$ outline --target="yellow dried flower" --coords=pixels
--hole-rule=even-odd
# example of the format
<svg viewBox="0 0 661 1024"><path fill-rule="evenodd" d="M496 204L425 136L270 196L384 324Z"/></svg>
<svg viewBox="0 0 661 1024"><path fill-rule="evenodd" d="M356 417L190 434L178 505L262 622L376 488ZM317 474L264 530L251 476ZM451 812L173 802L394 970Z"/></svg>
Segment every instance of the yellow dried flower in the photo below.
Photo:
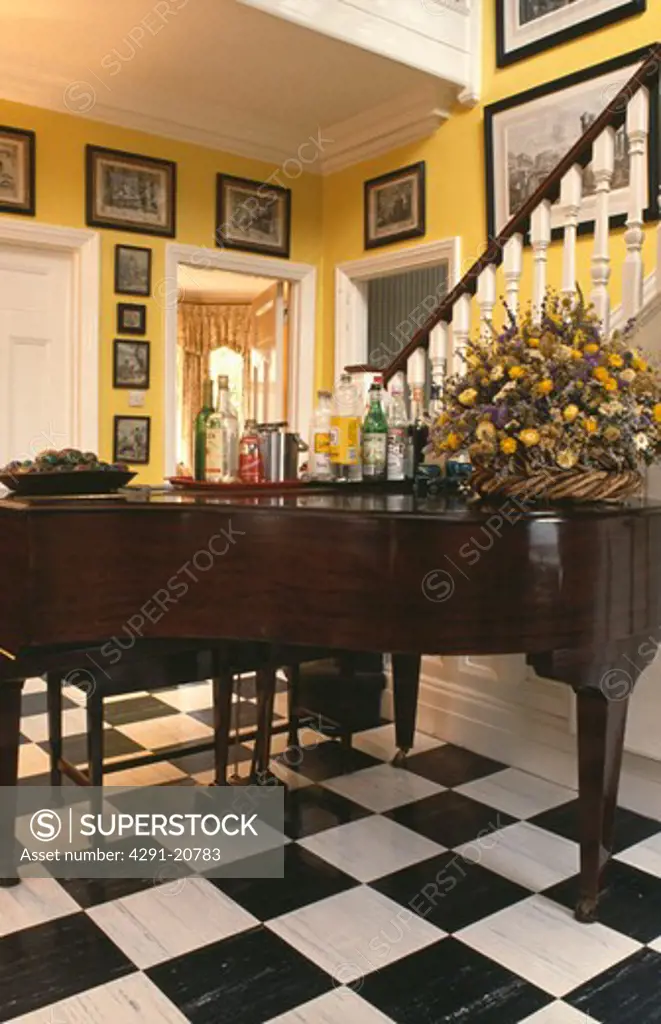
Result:
<svg viewBox="0 0 661 1024"><path fill-rule="evenodd" d="M538 445L540 440L540 435L537 430L530 428L522 431L519 436L521 440L526 447L532 447Z"/></svg>
<svg viewBox="0 0 661 1024"><path fill-rule="evenodd" d="M511 437L503 439L500 443L500 447L503 453L507 455L511 455L515 452L517 447L517 443L515 439Z"/></svg>
<svg viewBox="0 0 661 1024"><path fill-rule="evenodd" d="M460 447L461 443L461 438L457 433L451 432L445 437L444 445L448 450L452 451L456 451Z"/></svg>
<svg viewBox="0 0 661 1024"><path fill-rule="evenodd" d="M492 441L496 435L496 429L493 423L489 420L484 420L479 423L476 429L476 435L479 441L484 442Z"/></svg>
<svg viewBox="0 0 661 1024"><path fill-rule="evenodd" d="M571 348L571 358L577 361L583 359L583 354L580 350L576 348Z"/></svg>
<svg viewBox="0 0 661 1024"><path fill-rule="evenodd" d="M618 386L617 381L614 377L609 377L604 383L604 388L609 392L618 391Z"/></svg>
<svg viewBox="0 0 661 1024"><path fill-rule="evenodd" d="M619 439L621 435L620 429L615 426L611 425L606 428L604 432L604 436L607 441L615 441Z"/></svg>
<svg viewBox="0 0 661 1024"><path fill-rule="evenodd" d="M492 368L490 376L493 381L497 381L503 378L504 370L502 364L497 364Z"/></svg>
<svg viewBox="0 0 661 1024"><path fill-rule="evenodd" d="M599 345L593 342L592 342L584 346L584 352L589 355L596 354L599 350Z"/></svg>
<svg viewBox="0 0 661 1024"><path fill-rule="evenodd" d="M585 428L588 433L593 433L597 432L598 428L598 421L593 417L589 417L585 419L584 424Z"/></svg>
<svg viewBox="0 0 661 1024"><path fill-rule="evenodd" d="M654 418L656 423L661 423L661 403L659 403L654 406L653 411Z"/></svg>
<svg viewBox="0 0 661 1024"><path fill-rule="evenodd" d="M615 353L610 355L608 359L609 365L614 368L621 368L624 364L624 360L620 355Z"/></svg>
<svg viewBox="0 0 661 1024"><path fill-rule="evenodd" d="M546 378L538 383L536 387L537 392L541 395L546 395L550 393L553 389L553 382L550 378Z"/></svg>
<svg viewBox="0 0 661 1024"><path fill-rule="evenodd" d="M593 372L593 377L597 380L603 383L608 380L609 376L608 370L604 366L600 366L595 368Z"/></svg>
<svg viewBox="0 0 661 1024"><path fill-rule="evenodd" d="M510 368L508 372L510 377L515 380L520 378L525 375L525 370L522 366L516 365Z"/></svg>
<svg viewBox="0 0 661 1024"><path fill-rule="evenodd" d="M629 368L622 371L620 375L620 380L628 384L632 383L635 379L635 371Z"/></svg>
<svg viewBox="0 0 661 1024"><path fill-rule="evenodd" d="M532 348L538 348L540 343L539 338L535 336L528 338L527 344Z"/></svg>
<svg viewBox="0 0 661 1024"><path fill-rule="evenodd" d="M579 413L578 407L574 404L569 404L563 411L563 416L566 421L571 423L576 419Z"/></svg>
<svg viewBox="0 0 661 1024"><path fill-rule="evenodd" d="M570 469L574 467L578 460L578 455L570 449L563 449L558 454L556 458L557 464L564 469Z"/></svg>
<svg viewBox="0 0 661 1024"><path fill-rule="evenodd" d="M477 397L477 391L473 388L468 388L461 392L461 394L457 397L460 403L465 406L471 406L474 404Z"/></svg>
<svg viewBox="0 0 661 1024"><path fill-rule="evenodd" d="M634 369L643 372L647 370L648 366L647 362L639 356L635 356L632 362Z"/></svg>

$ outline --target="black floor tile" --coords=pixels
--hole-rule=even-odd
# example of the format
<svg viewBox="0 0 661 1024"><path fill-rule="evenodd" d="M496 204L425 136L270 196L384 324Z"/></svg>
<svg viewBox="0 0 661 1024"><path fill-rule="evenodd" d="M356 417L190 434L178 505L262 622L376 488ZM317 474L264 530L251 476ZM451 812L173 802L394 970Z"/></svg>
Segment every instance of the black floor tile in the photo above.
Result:
<svg viewBox="0 0 661 1024"><path fill-rule="evenodd" d="M551 997L494 962L450 937L368 975L362 982L359 994L398 1024L516 1024L551 1002Z"/></svg>
<svg viewBox="0 0 661 1024"><path fill-rule="evenodd" d="M490 833L504 828L513 823L515 819L494 808L480 803L452 790L448 790L397 808L387 812L386 816L444 846L451 848L486 836Z"/></svg>
<svg viewBox="0 0 661 1024"><path fill-rule="evenodd" d="M130 723L139 722L155 718L160 718L180 714L178 710L160 700L152 695L146 695L109 702L104 702L104 719L113 726L125 725Z"/></svg>
<svg viewBox="0 0 661 1024"><path fill-rule="evenodd" d="M21 715L24 717L47 713L47 693L44 689L44 691L32 693L23 693L21 700ZM73 691L79 699L73 700L66 696L66 687L62 695L62 709L66 710L85 705L85 695L83 691L77 690Z"/></svg>
<svg viewBox="0 0 661 1024"><path fill-rule="evenodd" d="M661 1024L661 955L649 949L643 949L578 988L571 994L563 997L565 1001L586 1015L587 1021L593 1020L605 1024Z"/></svg>
<svg viewBox="0 0 661 1024"><path fill-rule="evenodd" d="M136 968L99 928L82 912L34 927L18 931L0 939L0 1021L6 1021L134 972Z"/></svg>
<svg viewBox="0 0 661 1024"><path fill-rule="evenodd" d="M114 757L127 756L133 754L145 752L145 748L114 729L103 729L103 760ZM63 741L63 757L74 765L82 765L87 763L87 734L78 734L73 736L65 737ZM49 746L46 741L38 745L48 752Z"/></svg>
<svg viewBox="0 0 661 1024"><path fill-rule="evenodd" d="M650 942L661 936L661 879L613 859L607 867L600 895L598 917L600 922L641 942ZM574 908L579 890L579 876L574 876L545 891L544 895L562 904L570 909Z"/></svg>
<svg viewBox="0 0 661 1024"><path fill-rule="evenodd" d="M506 908L531 895L530 891L472 861L465 860L456 853L449 851L439 856L421 862L372 882L372 887L446 932L456 932L474 922Z"/></svg>
<svg viewBox="0 0 661 1024"><path fill-rule="evenodd" d="M238 729L244 730L257 726L258 710L256 703L247 700L243 700L232 704L231 721L231 728L234 733ZM213 728L214 724L214 712L212 707L188 712L189 716ZM273 722L278 722L283 720L281 716L273 714Z"/></svg>
<svg viewBox="0 0 661 1024"><path fill-rule="evenodd" d="M661 832L661 823L618 806L615 817L614 853L618 853L656 834ZM579 810L578 798L530 819L531 823L574 841L579 842L578 828Z"/></svg>
<svg viewBox="0 0 661 1024"><path fill-rule="evenodd" d="M345 824L369 816L372 812L339 794L334 793L320 786L305 786L299 789L288 791L285 796L285 832L291 839L300 839L332 827Z"/></svg>
<svg viewBox="0 0 661 1024"><path fill-rule="evenodd" d="M192 775L210 770L215 767L215 759L213 749L201 753L176 756L169 759L170 762L182 771ZM235 759L240 763L251 759L253 751L241 744L230 748L228 775L232 774Z"/></svg>
<svg viewBox="0 0 661 1024"><path fill-rule="evenodd" d="M265 877L223 878L210 878L211 882L261 921L266 921L352 888L358 884L353 878L296 844L290 844L284 848L284 878L278 879ZM267 854L242 861L241 868L244 873L248 872L251 864L256 864L261 860L272 863L273 855ZM250 869L250 875L258 874Z"/></svg>
<svg viewBox="0 0 661 1024"><path fill-rule="evenodd" d="M383 763L383 762L357 749L346 750L339 742L331 740L322 742L315 746L299 748L295 757L289 756L284 762L291 770L296 771L315 781L322 781L339 775L357 771Z"/></svg>
<svg viewBox="0 0 661 1024"><path fill-rule="evenodd" d="M262 1024L332 989L332 978L264 927L259 927L185 955L153 968L146 972L152 980L180 1010L192 1024L218 1024L222 1020L232 1024Z"/></svg>
<svg viewBox="0 0 661 1024"><path fill-rule="evenodd" d="M507 765L450 744L412 755L407 760L408 769L436 783L449 787L455 787L505 769Z"/></svg>

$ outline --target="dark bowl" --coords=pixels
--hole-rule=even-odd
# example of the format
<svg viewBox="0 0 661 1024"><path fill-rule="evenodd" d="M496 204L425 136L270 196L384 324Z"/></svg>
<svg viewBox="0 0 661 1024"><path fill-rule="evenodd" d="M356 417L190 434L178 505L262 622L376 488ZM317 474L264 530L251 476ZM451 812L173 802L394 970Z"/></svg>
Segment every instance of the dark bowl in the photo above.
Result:
<svg viewBox="0 0 661 1024"><path fill-rule="evenodd" d="M37 473L0 473L0 483L17 495L32 496L43 495L58 496L111 493L130 482L136 474L130 471L109 470L105 471L83 470Z"/></svg>

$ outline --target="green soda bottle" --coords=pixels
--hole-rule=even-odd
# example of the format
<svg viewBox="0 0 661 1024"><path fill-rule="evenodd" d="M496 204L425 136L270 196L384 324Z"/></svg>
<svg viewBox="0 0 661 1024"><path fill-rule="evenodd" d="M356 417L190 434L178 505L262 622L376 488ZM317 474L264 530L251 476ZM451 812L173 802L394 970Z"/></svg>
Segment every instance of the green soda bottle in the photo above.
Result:
<svg viewBox="0 0 661 1024"><path fill-rule="evenodd" d="M367 412L363 424L363 476L364 480L379 481L387 480L387 452L388 424L383 405L383 383L381 375L376 375L369 391Z"/></svg>

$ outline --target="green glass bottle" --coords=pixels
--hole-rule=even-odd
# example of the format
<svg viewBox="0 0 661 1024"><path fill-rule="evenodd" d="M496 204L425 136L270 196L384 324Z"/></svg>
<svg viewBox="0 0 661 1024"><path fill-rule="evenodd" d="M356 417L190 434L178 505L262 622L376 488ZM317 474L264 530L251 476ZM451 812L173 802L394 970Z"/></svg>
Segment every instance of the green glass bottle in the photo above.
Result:
<svg viewBox="0 0 661 1024"><path fill-rule="evenodd" d="M213 383L212 379L206 379L203 386L203 404L195 420L194 431L194 445L195 479L199 481L205 480L206 464L206 443L207 421L213 410Z"/></svg>
<svg viewBox="0 0 661 1024"><path fill-rule="evenodd" d="M363 476L364 480L379 481L385 480L387 476L387 452L388 424L383 406L383 395L382 380L381 376L376 376L370 388L368 400L368 407L363 426Z"/></svg>

